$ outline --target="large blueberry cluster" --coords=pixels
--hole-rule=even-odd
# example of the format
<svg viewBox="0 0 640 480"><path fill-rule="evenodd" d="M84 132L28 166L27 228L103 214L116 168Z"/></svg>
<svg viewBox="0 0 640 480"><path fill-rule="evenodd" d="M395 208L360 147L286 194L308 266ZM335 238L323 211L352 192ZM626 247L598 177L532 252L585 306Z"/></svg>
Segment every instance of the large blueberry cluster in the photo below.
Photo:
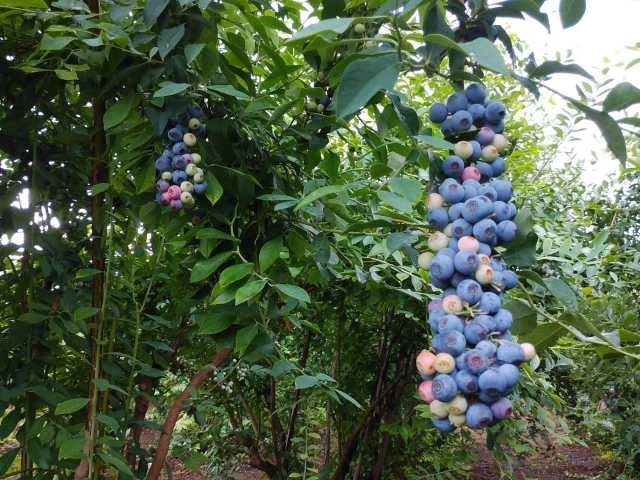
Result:
<svg viewBox="0 0 640 480"><path fill-rule="evenodd" d="M200 154L192 151L197 143L198 135L204 134L204 126L201 121L204 112L198 107L194 106L187 109L167 131L164 140L166 147L161 156L156 159L155 166L160 175L156 183L156 203L169 206L173 211L191 207L196 203L193 194L204 194L208 188L203 169L198 166L202 159Z"/></svg>
<svg viewBox="0 0 640 480"><path fill-rule="evenodd" d="M500 156L508 147L507 139L502 134L506 112L501 102L487 101L484 88L479 84L472 84L464 92L451 95L446 104L435 104L431 110L431 120L451 124L454 131L467 132L476 126L475 140L456 142L453 154L444 159L441 170L445 178L436 191L427 195L428 222L439 230L428 238L429 251L419 255L419 266L430 271L431 284L444 291L442 298L430 302L428 309L428 322L433 334L432 351L423 350L417 357L417 367L422 379L417 394L429 404L434 425L439 431L448 432L464 425L474 429L483 428L512 415L512 404L507 397L520 379L519 364L535 357L534 345L516 343L511 334L512 314L502 306L504 292L516 286L517 277L492 248L510 242L516 238L517 227L513 220L516 214L511 183L499 177L505 171L505 160Z"/></svg>

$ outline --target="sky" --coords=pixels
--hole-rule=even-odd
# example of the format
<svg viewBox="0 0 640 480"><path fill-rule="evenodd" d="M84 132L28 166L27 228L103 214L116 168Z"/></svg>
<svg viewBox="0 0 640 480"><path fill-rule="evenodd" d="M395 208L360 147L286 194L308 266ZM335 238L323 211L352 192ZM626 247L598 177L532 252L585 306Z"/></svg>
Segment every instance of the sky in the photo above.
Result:
<svg viewBox="0 0 640 480"><path fill-rule="evenodd" d="M577 25L567 29L562 29L558 12L559 0L551 0L544 3L543 11L549 15L551 26L551 34L539 23L529 18L525 21L514 19L497 22L506 25L508 31L515 31L520 38L526 42L535 53L538 64L544 59L555 59L557 51L563 54L570 50L573 61L583 67L597 78L602 78L597 74L605 64L605 57L613 63L620 61L627 62L640 55L624 48L640 42L638 23L640 16L640 0L587 0L587 7L585 15ZM619 170L620 164L609 152L597 128L589 122L585 122L586 130L578 134L581 141L572 144L577 158L587 159L584 179L587 183L594 184L616 175ZM557 75L546 83L563 93L574 97L578 96L574 85L583 78L570 75ZM630 70L616 70L615 82L628 81L640 87L640 64ZM567 155L560 155L552 163L559 167L567 159ZM546 110L549 105L548 98L550 94L544 93L541 100ZM590 163L592 150L596 150L598 159L594 164ZM543 122L552 115L537 120ZM631 113L638 114L638 109Z"/></svg>

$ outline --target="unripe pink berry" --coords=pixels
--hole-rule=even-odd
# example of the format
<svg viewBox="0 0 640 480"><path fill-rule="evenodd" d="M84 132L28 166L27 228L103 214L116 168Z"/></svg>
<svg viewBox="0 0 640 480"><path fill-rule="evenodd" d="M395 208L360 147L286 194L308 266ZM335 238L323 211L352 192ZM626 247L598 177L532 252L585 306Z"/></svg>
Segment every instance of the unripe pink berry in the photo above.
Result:
<svg viewBox="0 0 640 480"><path fill-rule="evenodd" d="M447 237L444 233L440 232L435 232L431 234L427 242L428 248L434 251L438 251L442 249L447 247L449 241L449 237Z"/></svg>
<svg viewBox="0 0 640 480"><path fill-rule="evenodd" d="M487 145L482 149L481 154L482 159L489 163L493 162L497 157L498 156L498 152L495 146L491 145Z"/></svg>
<svg viewBox="0 0 640 480"><path fill-rule="evenodd" d="M426 350L422 350L418 355L416 359L416 365L417 369L420 374L431 375L435 374L435 369L433 364L436 357L433 353Z"/></svg>
<svg viewBox="0 0 640 480"><path fill-rule="evenodd" d="M183 207L182 202L178 199L172 199L170 203L170 207L175 210L178 210L182 208Z"/></svg>
<svg viewBox="0 0 640 480"><path fill-rule="evenodd" d="M470 142L464 141L459 141L454 146L454 154L463 159L464 160L468 159L473 153L473 148Z"/></svg>
<svg viewBox="0 0 640 480"><path fill-rule="evenodd" d="M477 268L475 275L476 280L482 285L486 285L490 284L493 280L494 276L494 272L491 266L482 264Z"/></svg>
<svg viewBox="0 0 640 480"><path fill-rule="evenodd" d="M161 202L165 205L169 205L171 200L170 194L168 192L164 192L161 196Z"/></svg>
<svg viewBox="0 0 640 480"><path fill-rule="evenodd" d="M430 193L427 197L427 206L429 210L442 207L444 204L444 198L438 193Z"/></svg>
<svg viewBox="0 0 640 480"><path fill-rule="evenodd" d="M520 345L524 353L525 360L527 361L531 361L536 355L536 351L534 345L530 343L522 343Z"/></svg>
<svg viewBox="0 0 640 480"><path fill-rule="evenodd" d="M181 194L181 190L179 186L175 185L171 185L167 191L168 195L171 200L177 200L179 199Z"/></svg>
<svg viewBox="0 0 640 480"><path fill-rule="evenodd" d="M430 403L435 400L434 395L432 391L432 380L427 380L429 381L424 381L419 385L418 390L418 394L423 401L427 403Z"/></svg>
<svg viewBox="0 0 640 480"><path fill-rule="evenodd" d="M187 164L191 164L193 162L193 158L191 154L184 154L183 157Z"/></svg>
<svg viewBox="0 0 640 480"><path fill-rule="evenodd" d="M459 250L463 251L467 251L477 253L480 247L478 240L471 236L462 236L458 241L458 246Z"/></svg>
<svg viewBox="0 0 640 480"><path fill-rule="evenodd" d="M424 252L418 256L418 263L419 267L427 271L430 267L432 260L434 256L432 252Z"/></svg>
<svg viewBox="0 0 640 480"><path fill-rule="evenodd" d="M462 179L463 181L468 180L474 180L479 181L481 178L481 173L480 171L477 167L471 166L464 168L462 175Z"/></svg>
<svg viewBox="0 0 640 480"><path fill-rule="evenodd" d="M448 373L452 372L455 368L455 359L450 354L442 352L436 355L434 360L433 365L436 371L440 373Z"/></svg>
<svg viewBox="0 0 640 480"><path fill-rule="evenodd" d="M457 295L448 295L442 300L443 309L446 313L453 314L457 314L462 312L463 308L462 300Z"/></svg>

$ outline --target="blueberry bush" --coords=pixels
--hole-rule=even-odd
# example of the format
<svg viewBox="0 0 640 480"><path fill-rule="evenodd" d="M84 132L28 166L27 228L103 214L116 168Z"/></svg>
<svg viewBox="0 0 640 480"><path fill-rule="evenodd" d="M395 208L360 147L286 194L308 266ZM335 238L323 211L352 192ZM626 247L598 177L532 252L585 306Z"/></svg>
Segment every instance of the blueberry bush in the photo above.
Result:
<svg viewBox="0 0 640 480"><path fill-rule="evenodd" d="M629 473L637 466L637 390L628 379L638 369L637 240L637 88L605 70L594 76L569 59L538 61L507 26L510 17L550 26L549 15L557 15L568 30L585 14L585 1L563 0L553 13L544 1L480 0L258 2L249 0L0 0L0 478L51 479L157 479L170 473L168 455L222 478L244 463L272 478L452 478L471 469L477 440L466 428L444 435L451 423L486 426L485 442L502 461L533 450L531 435L590 439ZM564 140L586 123L600 133L593 143L621 161L624 177L595 189L586 188L577 167L549 165ZM533 113L552 98L563 105L554 136L544 135ZM483 408L473 395L456 397L462 377L475 381L466 364L477 370L480 394L510 396ZM555 91L547 80L558 73L580 77L576 97ZM415 372L416 362L425 376L437 365L444 375L424 382ZM458 366L447 356L468 349L470 361ZM437 393L440 404L422 402ZM465 315L438 316L441 309Z"/></svg>

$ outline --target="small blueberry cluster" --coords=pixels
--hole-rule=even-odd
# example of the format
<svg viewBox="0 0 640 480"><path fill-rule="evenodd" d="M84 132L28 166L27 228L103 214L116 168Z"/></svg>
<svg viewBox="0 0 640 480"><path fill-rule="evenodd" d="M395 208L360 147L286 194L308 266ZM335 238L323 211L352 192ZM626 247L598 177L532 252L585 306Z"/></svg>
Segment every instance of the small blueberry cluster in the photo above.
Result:
<svg viewBox="0 0 640 480"><path fill-rule="evenodd" d="M204 134L204 125L200 122L204 112L198 107L189 107L166 133L165 140L166 148L161 155L155 162L156 169L160 174L160 178L156 183L156 203L169 206L174 210L191 207L196 203L192 193L200 194L205 193L208 186L205 180L203 169L198 166L202 159L200 154L190 151L196 146L198 135Z"/></svg>
<svg viewBox="0 0 640 480"><path fill-rule="evenodd" d="M503 292L517 286L517 277L491 249L515 240L517 227L513 220L517 208L510 202L513 193L511 183L498 177L505 171L505 161L499 155L507 149L508 141L502 134L506 110L500 102L486 101L485 89L479 84L472 84L462 93L451 95L446 104L435 104L431 110L431 119L443 122L443 128L467 132L472 125L480 126L474 140L454 143L454 154L443 160L442 171L446 178L437 191L429 194L427 200L429 224L443 231L434 232L428 239L429 252L422 253L418 260L420 267L429 271L432 284L444 291L442 299L430 301L428 310L429 324L434 335L432 342L434 352L424 350L416 357L417 369L423 379L417 391L422 400L429 403L434 426L440 431L449 432L464 425L474 429L484 428L510 416L512 412L512 403L507 397L520 379L519 364L535 357L534 345L516 343L511 334L512 314L502 307Z"/></svg>

